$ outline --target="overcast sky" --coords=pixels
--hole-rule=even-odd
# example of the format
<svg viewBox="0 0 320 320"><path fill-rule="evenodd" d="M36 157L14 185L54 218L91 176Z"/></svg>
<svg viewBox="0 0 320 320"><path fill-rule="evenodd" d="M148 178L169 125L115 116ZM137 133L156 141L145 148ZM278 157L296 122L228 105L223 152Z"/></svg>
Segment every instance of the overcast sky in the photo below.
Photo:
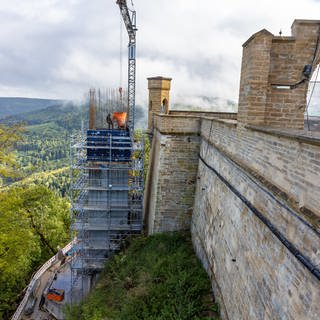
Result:
<svg viewBox="0 0 320 320"><path fill-rule="evenodd" d="M147 96L147 77L161 75L173 78L172 89L173 98L177 101L184 96L190 97L203 95L228 99L237 101L239 84L242 44L254 33L263 28L277 35L281 28L284 35L290 35L290 28L294 19L320 19L320 0L225 0L221 1L209 0L134 0L139 30L137 34L137 103L145 103ZM119 63L120 41L120 21L119 9L114 0L0 0L0 96L16 96L67 99L81 99L89 87L118 87L120 79ZM123 28L124 66L123 74L126 75L126 52L127 34Z"/></svg>

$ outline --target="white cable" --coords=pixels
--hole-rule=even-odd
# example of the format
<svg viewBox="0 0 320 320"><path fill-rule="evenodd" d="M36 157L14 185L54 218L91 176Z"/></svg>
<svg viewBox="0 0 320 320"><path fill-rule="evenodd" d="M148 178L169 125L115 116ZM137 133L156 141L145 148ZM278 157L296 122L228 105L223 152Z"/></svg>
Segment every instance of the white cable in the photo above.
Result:
<svg viewBox="0 0 320 320"><path fill-rule="evenodd" d="M122 55L123 49L122 45L123 47L123 25L121 13L120 14L120 50L119 54L120 70L120 75L119 79L120 85L119 83L119 88L122 88L123 81L122 76L123 78L123 57Z"/></svg>

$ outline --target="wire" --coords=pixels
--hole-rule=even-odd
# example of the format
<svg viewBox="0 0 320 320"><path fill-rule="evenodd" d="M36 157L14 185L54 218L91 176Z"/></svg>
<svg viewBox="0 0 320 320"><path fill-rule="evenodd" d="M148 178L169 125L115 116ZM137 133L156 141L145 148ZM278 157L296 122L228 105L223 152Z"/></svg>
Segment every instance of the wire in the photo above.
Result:
<svg viewBox="0 0 320 320"><path fill-rule="evenodd" d="M309 113L309 108L312 98L314 92L318 77L320 68L320 65L318 65L316 75L316 77L312 87L309 99L307 103L306 110L307 119L307 123L308 131L310 131Z"/></svg>
<svg viewBox="0 0 320 320"><path fill-rule="evenodd" d="M245 196L241 194L241 192L222 176L216 169L211 166L202 158L199 153L199 158L202 163L215 174L218 178L236 197L242 201L245 206L249 208L252 213L258 218L289 251L294 255L297 260L307 268L309 272L310 272L320 281L320 270L310 259L310 258L305 255L291 242L285 236L268 218L264 216L262 212L257 209Z"/></svg>
<svg viewBox="0 0 320 320"><path fill-rule="evenodd" d="M319 52L318 51L320 43L320 25L319 23L318 33L318 37L317 37L315 49L313 57L311 64L312 69L315 62ZM294 84L290 85L290 89L295 89L302 84L308 81L309 81L309 76L306 76L298 82ZM281 86L284 84L274 83L273 86ZM308 125L309 127L309 122Z"/></svg>
<svg viewBox="0 0 320 320"><path fill-rule="evenodd" d="M319 27L317 40L315 49L314 56L312 62L312 67L314 63L317 56L319 46L320 40L320 25L319 23Z"/></svg>
<svg viewBox="0 0 320 320"><path fill-rule="evenodd" d="M119 88L122 88L123 80L123 27L122 16L120 12L120 41L119 56L119 60L120 68L119 73L120 71L119 82Z"/></svg>

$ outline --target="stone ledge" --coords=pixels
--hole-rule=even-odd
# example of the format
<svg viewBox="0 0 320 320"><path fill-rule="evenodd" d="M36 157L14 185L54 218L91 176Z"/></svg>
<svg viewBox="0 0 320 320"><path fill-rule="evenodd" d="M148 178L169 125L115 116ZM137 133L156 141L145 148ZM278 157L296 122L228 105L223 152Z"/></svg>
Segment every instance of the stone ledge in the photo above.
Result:
<svg viewBox="0 0 320 320"><path fill-rule="evenodd" d="M221 119L209 117L201 117L202 120L207 120L220 123L224 124L231 127L237 127L238 123L238 121L237 120L229 119Z"/></svg>
<svg viewBox="0 0 320 320"><path fill-rule="evenodd" d="M295 19L292 25L293 27L296 24L306 24L304 25L313 24L320 24L320 20L304 19Z"/></svg>
<svg viewBox="0 0 320 320"><path fill-rule="evenodd" d="M274 36L274 38L272 40L273 43L282 42L282 43L287 42L295 42L296 40L296 38L291 36Z"/></svg>
<svg viewBox="0 0 320 320"><path fill-rule="evenodd" d="M154 115L157 116L167 118L190 118L188 119L202 118L199 116L183 115L175 115L160 113L156 113L155 111Z"/></svg>
<svg viewBox="0 0 320 320"><path fill-rule="evenodd" d="M170 109L169 111L169 115L174 114L184 113L197 114L205 114L222 115L232 115L236 116L237 114L237 112L221 112L206 110L186 110L174 109Z"/></svg>
<svg viewBox="0 0 320 320"><path fill-rule="evenodd" d="M276 135L282 137L288 138L290 139L297 140L300 142L316 145L320 146L320 132L309 132L290 129L283 129L273 128L261 126L249 125L245 125L245 128L251 130L261 132L272 135Z"/></svg>
<svg viewBox="0 0 320 320"><path fill-rule="evenodd" d="M157 128L154 129L161 134L166 135L183 136L200 136L200 133L192 131L187 132L189 131L182 132L176 131L176 132L172 130L160 130Z"/></svg>

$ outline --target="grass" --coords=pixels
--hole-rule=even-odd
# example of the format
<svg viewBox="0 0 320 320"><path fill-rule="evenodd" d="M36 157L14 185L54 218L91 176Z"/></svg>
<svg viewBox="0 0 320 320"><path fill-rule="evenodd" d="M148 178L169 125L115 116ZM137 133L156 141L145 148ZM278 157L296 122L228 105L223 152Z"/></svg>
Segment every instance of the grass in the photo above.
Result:
<svg viewBox="0 0 320 320"><path fill-rule="evenodd" d="M131 320L187 320L192 319L196 320L217 319L218 306L213 301L211 290L210 281L205 271L200 264L193 251L191 240L186 233L167 233L146 237L134 238L126 249L108 261L94 288L85 301L69 310L67 319L100 320L104 319Z"/></svg>

